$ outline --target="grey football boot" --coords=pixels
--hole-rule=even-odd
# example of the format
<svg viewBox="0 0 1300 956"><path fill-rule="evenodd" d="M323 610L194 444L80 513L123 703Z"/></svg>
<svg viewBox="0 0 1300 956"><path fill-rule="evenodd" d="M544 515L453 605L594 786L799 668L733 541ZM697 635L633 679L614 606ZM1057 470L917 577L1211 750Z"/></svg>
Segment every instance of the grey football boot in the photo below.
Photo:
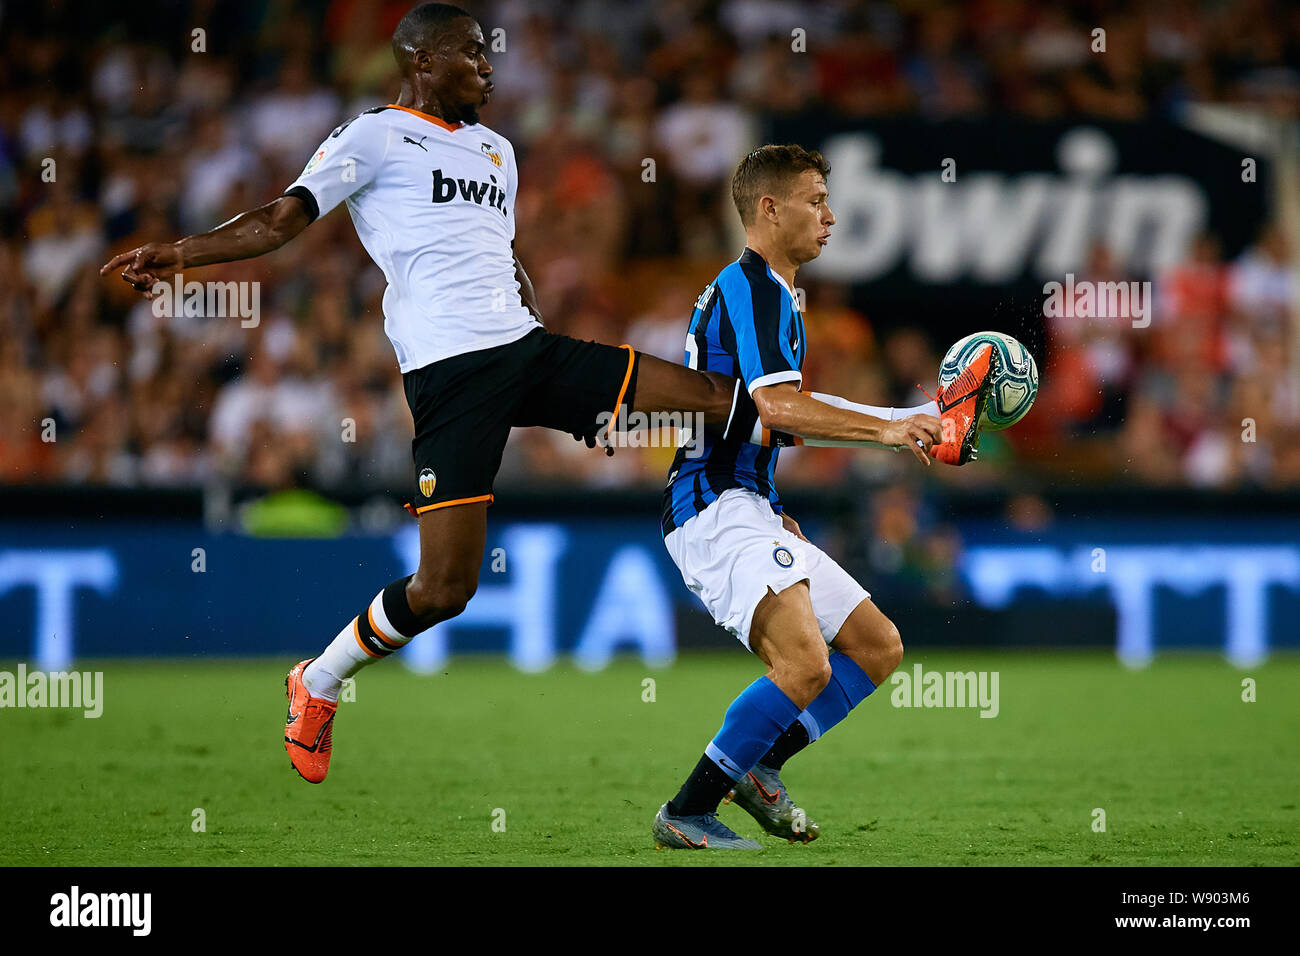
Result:
<svg viewBox="0 0 1300 956"><path fill-rule="evenodd" d="M819 827L791 799L776 770L759 764L738 781L728 798L747 812L770 834L787 839L790 843L799 842L807 843L819 837Z"/></svg>
<svg viewBox="0 0 1300 956"><path fill-rule="evenodd" d="M741 837L717 819L716 813L685 816L672 815L666 802L655 815L652 831L657 849L725 849L748 850L762 849L762 845L754 841Z"/></svg>

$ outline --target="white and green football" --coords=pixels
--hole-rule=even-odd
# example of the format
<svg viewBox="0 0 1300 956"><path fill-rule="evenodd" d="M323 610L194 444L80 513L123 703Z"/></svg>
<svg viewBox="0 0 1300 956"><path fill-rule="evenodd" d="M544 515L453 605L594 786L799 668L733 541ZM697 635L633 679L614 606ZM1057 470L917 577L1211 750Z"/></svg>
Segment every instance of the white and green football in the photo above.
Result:
<svg viewBox="0 0 1300 956"><path fill-rule="evenodd" d="M943 387L955 380L985 345L992 345L993 381L981 420L981 427L990 430L1001 430L1015 424L1025 416L1034 403L1039 386L1037 366L1031 354L1017 339L1002 333L987 331L968 335L954 344L945 355L939 373L938 384Z"/></svg>

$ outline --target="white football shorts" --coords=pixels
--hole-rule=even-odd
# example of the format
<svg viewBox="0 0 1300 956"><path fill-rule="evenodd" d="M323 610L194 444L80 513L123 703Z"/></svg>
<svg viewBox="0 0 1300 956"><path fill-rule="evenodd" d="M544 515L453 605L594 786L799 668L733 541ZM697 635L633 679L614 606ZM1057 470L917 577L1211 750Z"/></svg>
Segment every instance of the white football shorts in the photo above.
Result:
<svg viewBox="0 0 1300 956"><path fill-rule="evenodd" d="M754 610L770 588L775 594L800 581L808 580L813 611L824 639L830 644L854 609L871 595L821 549L787 531L767 499L745 488L727 489L705 509L665 536L665 545L689 589L699 597L715 621L748 647Z"/></svg>

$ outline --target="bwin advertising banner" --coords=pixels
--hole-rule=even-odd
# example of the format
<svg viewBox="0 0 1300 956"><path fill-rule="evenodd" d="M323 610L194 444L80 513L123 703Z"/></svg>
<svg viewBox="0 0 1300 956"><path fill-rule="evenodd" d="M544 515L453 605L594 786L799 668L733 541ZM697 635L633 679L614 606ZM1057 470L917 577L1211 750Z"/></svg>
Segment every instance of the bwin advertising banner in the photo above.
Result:
<svg viewBox="0 0 1300 956"><path fill-rule="evenodd" d="M877 296L930 298L946 293L967 303L991 303L1011 290L1032 293L1048 282L1086 271L1094 247L1105 245L1117 269L1131 278L1149 279L1184 259L1194 238L1207 231L1218 238L1229 260L1255 240L1267 217L1271 169L1263 157L1255 157L1251 176L1243 176L1243 151L1170 123L1043 123L1003 118L934 122L906 119L846 123L803 115L771 120L767 138L821 149L831 165L830 204L837 217L833 240L807 271L807 276L867 287Z"/></svg>

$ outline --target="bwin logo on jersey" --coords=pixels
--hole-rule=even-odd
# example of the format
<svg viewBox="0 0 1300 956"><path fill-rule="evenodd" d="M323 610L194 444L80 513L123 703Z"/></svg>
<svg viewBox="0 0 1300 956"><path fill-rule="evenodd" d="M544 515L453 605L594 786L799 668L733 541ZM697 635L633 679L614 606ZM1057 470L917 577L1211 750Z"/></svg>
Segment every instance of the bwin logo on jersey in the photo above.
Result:
<svg viewBox="0 0 1300 956"><path fill-rule="evenodd" d="M496 176L490 176L491 184L475 180L444 177L440 169L435 169L432 173L433 180L431 201L436 204L451 202L459 195L463 200L480 205L486 204L501 211L502 215L507 215L504 205L505 189L496 185Z"/></svg>

